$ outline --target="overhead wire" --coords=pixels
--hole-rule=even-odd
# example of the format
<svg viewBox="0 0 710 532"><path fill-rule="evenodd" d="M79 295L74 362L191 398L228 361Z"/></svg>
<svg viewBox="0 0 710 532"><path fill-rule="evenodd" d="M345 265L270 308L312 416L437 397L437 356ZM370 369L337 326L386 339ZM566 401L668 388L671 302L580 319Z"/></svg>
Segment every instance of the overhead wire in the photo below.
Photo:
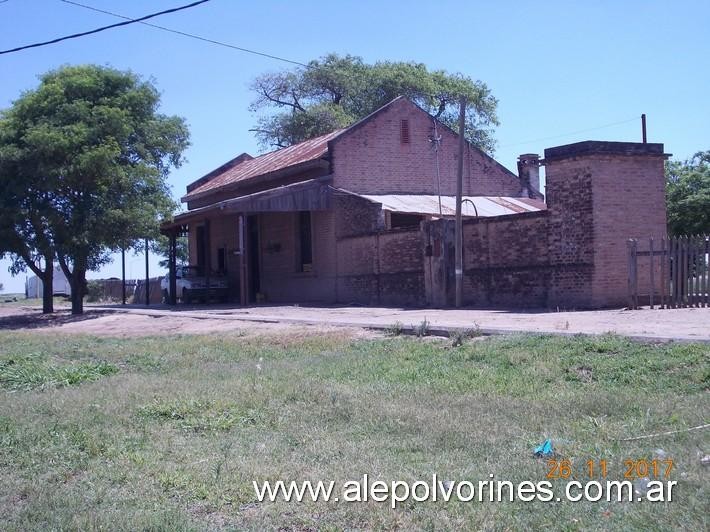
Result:
<svg viewBox="0 0 710 532"><path fill-rule="evenodd" d="M163 15L180 11L194 7L205 3L211 0L199 0L189 4L150 14L145 16L106 26L83 32L73 34L45 41L17 47L10 49L0 51L0 55L18 52L28 49L46 46L68 40L82 37L94 34L115 28L129 25Z"/></svg>
<svg viewBox="0 0 710 532"><path fill-rule="evenodd" d="M564 137L595 130L603 129L632 122L638 120L639 116L621 121L585 129L564 133L557 135L539 138L505 145L500 146L500 148L510 147L527 144Z"/></svg>
<svg viewBox="0 0 710 532"><path fill-rule="evenodd" d="M307 64L279 56L235 45L214 39L183 31L156 24L139 21L140 24L171 33L194 39L232 49L284 62L301 66L308 68ZM129 17L124 15L77 2L69 0L60 0L61 2L79 7L96 12L127 20L133 20Z"/></svg>

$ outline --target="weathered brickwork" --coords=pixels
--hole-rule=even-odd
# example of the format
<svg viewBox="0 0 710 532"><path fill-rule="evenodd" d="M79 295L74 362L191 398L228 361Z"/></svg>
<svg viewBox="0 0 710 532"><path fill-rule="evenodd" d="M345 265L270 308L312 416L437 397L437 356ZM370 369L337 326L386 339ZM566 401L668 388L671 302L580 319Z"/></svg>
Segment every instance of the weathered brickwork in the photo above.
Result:
<svg viewBox="0 0 710 532"><path fill-rule="evenodd" d="M526 307L537 306L568 309L625 305L627 295L627 238L665 237L666 220L665 216L663 154L661 145L586 142L546 151L547 211L468 221L464 222L464 303L469 305ZM454 302L453 225L449 220L425 223L422 234L425 245L432 245L432 257L425 259L426 298L428 303L438 306L449 306ZM639 284L648 284L649 264L641 260L638 270Z"/></svg>
<svg viewBox="0 0 710 532"><path fill-rule="evenodd" d="M538 307L547 305L547 293L549 273L549 262L547 241L548 235L548 212L544 212L467 221L464 225L464 304L471 305L528 307Z"/></svg>
<svg viewBox="0 0 710 532"><path fill-rule="evenodd" d="M424 304L424 275L420 231L416 230L396 230L339 239L337 243L338 265L338 302L374 305L401 305L408 306Z"/></svg>
<svg viewBox="0 0 710 532"><path fill-rule="evenodd" d="M593 263L593 215L592 172L587 159L576 161L560 161L546 167L546 195L548 210L548 255L550 270L548 306L570 308L589 305L591 298Z"/></svg>
<svg viewBox="0 0 710 532"><path fill-rule="evenodd" d="M331 155L334 186L359 193L378 194L398 193L405 194L436 194L438 189L436 165L436 153L430 139L434 137L433 119L408 100L400 99L378 113L376 117L353 128L331 142ZM464 195L488 195L517 196L521 187L519 178L494 160L477 149L467 146L464 164ZM441 138L439 153L439 171L442 195L454 195L456 191L456 179L458 152L458 137L454 132L439 124L436 129ZM403 143L401 137L401 120L407 120L409 131L409 143Z"/></svg>
<svg viewBox="0 0 710 532"><path fill-rule="evenodd" d="M663 145L651 144L587 142L546 150L547 201L550 217L549 239L551 271L549 306L575 306L596 307L625 305L627 297L627 240L631 238L666 237L665 179ZM641 261L638 272L639 282L645 285L648 281L649 266Z"/></svg>
<svg viewBox="0 0 710 532"><path fill-rule="evenodd" d="M335 236L338 238L368 234L384 229L384 214L379 204L373 203L363 198L351 194L343 193L335 193L333 200L333 208L335 215Z"/></svg>

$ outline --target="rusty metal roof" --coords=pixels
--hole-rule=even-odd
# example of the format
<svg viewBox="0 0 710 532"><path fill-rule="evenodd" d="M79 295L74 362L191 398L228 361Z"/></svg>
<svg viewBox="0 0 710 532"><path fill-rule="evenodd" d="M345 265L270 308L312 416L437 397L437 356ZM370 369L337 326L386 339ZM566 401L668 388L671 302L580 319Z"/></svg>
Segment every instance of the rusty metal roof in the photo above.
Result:
<svg viewBox="0 0 710 532"><path fill-rule="evenodd" d="M240 163L228 169L222 173L210 179L205 183L192 190L183 197L184 202L209 191L256 177L322 158L327 154L329 142L345 130L340 129L328 134L318 137L284 148L279 149Z"/></svg>
<svg viewBox="0 0 710 532"><path fill-rule="evenodd" d="M462 215L468 217L489 217L539 211L547 209L545 203L537 199L491 196L463 196ZM382 204L382 209L395 212L439 216L439 195L378 195L356 194L373 202ZM456 196L441 196L441 216L454 216L456 207Z"/></svg>

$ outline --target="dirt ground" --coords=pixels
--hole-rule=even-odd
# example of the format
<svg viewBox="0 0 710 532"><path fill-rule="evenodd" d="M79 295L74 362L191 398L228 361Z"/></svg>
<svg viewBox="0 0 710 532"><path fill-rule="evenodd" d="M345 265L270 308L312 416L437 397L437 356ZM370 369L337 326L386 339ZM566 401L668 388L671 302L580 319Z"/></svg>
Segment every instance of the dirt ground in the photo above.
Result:
<svg viewBox="0 0 710 532"><path fill-rule="evenodd" d="M268 323L169 315L162 313L150 314L88 308L83 316L72 316L68 309L58 309L53 315L42 315L38 308L17 306L11 307L0 307L0 331L6 330L29 331L45 334L85 334L98 336L126 338L130 337L183 335L225 333L254 335L292 332L297 333L315 334L336 329L351 336L366 338L379 336L376 332L360 328L352 327L343 328L331 326Z"/></svg>
<svg viewBox="0 0 710 532"><path fill-rule="evenodd" d="M316 333L320 330L329 330L335 327L348 329L354 335L368 336L397 324L406 330L416 329L425 320L432 333L444 334L451 329L475 328L488 334L522 331L564 334L600 334L611 332L640 339L659 340L710 341L710 308L697 308L662 310L606 310L567 312L529 312L498 310L452 309L409 309L347 306L327 307L279 305L241 308L222 305L183 307L155 306L151 307L110 305L106 306L89 306L84 316L71 316L66 308L61 308L53 316L42 316L37 306L14 304L7 306L0 305L0 330L32 330L40 332L62 332L124 337L133 336L221 333L229 332L270 334L278 330L305 329Z"/></svg>

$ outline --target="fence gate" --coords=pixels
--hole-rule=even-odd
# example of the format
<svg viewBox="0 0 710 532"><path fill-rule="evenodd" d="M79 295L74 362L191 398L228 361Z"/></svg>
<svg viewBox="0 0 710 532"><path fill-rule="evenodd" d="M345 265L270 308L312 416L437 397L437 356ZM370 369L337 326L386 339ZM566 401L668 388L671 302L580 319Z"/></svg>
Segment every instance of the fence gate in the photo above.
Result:
<svg viewBox="0 0 710 532"><path fill-rule="evenodd" d="M708 267L710 256L710 237L704 236L686 236L658 239L628 239L628 288L629 308L636 309L642 304L647 304L652 308L661 308L710 307L710 276Z"/></svg>

